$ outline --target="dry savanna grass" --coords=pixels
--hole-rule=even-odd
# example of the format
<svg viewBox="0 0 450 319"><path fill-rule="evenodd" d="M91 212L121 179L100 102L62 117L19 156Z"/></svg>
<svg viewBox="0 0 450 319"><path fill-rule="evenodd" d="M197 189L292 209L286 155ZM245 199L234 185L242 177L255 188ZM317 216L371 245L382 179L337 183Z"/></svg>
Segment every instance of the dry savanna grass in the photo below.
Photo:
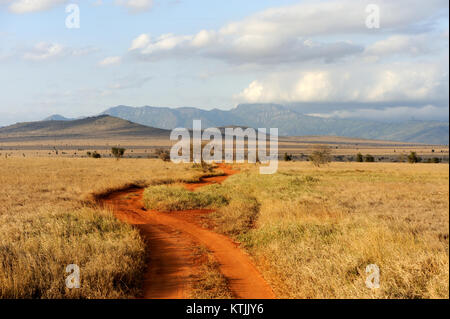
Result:
<svg viewBox="0 0 450 319"><path fill-rule="evenodd" d="M226 198L222 195L211 192L193 192L186 189L182 186L155 185L148 187L144 192L143 199L145 208L167 212L193 209L216 208L227 204Z"/></svg>
<svg viewBox="0 0 450 319"><path fill-rule="evenodd" d="M137 230L116 220L110 211L96 207L91 202L92 194L100 194L132 184L145 185L155 183L168 183L185 180L190 181L199 179L199 173L186 165L175 165L157 160L71 159L39 158L2 158L0 162L0 182L2 189L0 196L0 298L126 298L138 295L141 283L141 276L145 263L145 246ZM77 264L80 268L81 289L66 289L65 278L70 274L65 271L67 264Z"/></svg>
<svg viewBox="0 0 450 319"><path fill-rule="evenodd" d="M309 163L282 163L276 175L259 175L256 169L250 165L243 167L241 173L231 177L218 187L205 187L201 192L225 195L229 203L210 216L215 222L217 231L227 234L242 242L253 258L265 277L280 298L449 298L449 199L449 176L448 165L375 163L332 163L327 167L315 168ZM365 282L367 277L366 268L369 264L376 264L380 269L380 289L367 289Z"/></svg>
<svg viewBox="0 0 450 319"><path fill-rule="evenodd" d="M193 248L193 255L195 263L199 264L199 271L193 282L192 292L190 298L197 299L231 299L232 295L228 287L228 284L226 279L221 273L219 269L219 264L215 259L212 253L204 246L198 246Z"/></svg>
<svg viewBox="0 0 450 319"><path fill-rule="evenodd" d="M213 207L217 210L209 216L218 231L240 241L280 298L449 298L449 199L449 173L447 164L365 163L334 163L318 168L306 162L281 163L277 174L260 176L257 165L236 165L242 172L229 178L222 184L202 187L193 193L177 188L177 183L195 181L205 174L203 169L181 164L177 165L159 160L139 159L120 159L9 158L0 160L0 182L4 189L0 196L0 298L125 298L138 295L145 254L145 245L135 229L116 220L111 213L92 204L92 196L131 185L149 185L159 205L174 204L178 209L195 208ZM217 271L215 261L206 254L203 276L194 290L194 296L211 297L227 297L226 283ZM65 267L73 262L81 267L81 289L71 290L65 288ZM376 264L381 270L379 289L368 289L364 283L368 274L364 271L369 264ZM152 186L162 184L175 184L171 186Z"/></svg>
<svg viewBox="0 0 450 319"><path fill-rule="evenodd" d="M282 163L277 174L271 175L260 175L254 165L241 165L241 173L231 177L221 185L210 185L191 193L175 186L151 187L146 191L147 201L161 208L187 209L211 207L212 198L225 198L213 207L217 209L211 216L217 231L233 237L243 243L279 297L288 298L448 298L449 265L448 246L449 205L448 198L448 165L375 163L334 163L318 168L308 163ZM376 264L380 270L380 289L368 289L365 283L367 277L366 266Z"/></svg>

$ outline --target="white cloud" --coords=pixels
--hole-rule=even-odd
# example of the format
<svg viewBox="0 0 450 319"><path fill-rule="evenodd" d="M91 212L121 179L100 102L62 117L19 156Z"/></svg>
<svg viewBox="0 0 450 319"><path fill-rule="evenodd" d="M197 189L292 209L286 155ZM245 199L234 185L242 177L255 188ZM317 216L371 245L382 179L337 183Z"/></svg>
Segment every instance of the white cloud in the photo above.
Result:
<svg viewBox="0 0 450 319"><path fill-rule="evenodd" d="M117 56L110 56L112 57L107 57L99 62L99 65L102 66L108 66L118 64L121 62L121 57Z"/></svg>
<svg viewBox="0 0 450 319"><path fill-rule="evenodd" d="M50 60L56 58L68 56L82 56L90 54L98 51L98 48L92 47L72 48L63 46L62 44L49 42L39 42L31 48L27 48L23 50L22 55L23 59L33 61L39 61Z"/></svg>
<svg viewBox="0 0 450 319"><path fill-rule="evenodd" d="M150 37L146 34L142 34L136 38L132 41L132 44L129 50L132 50L141 49L147 46L148 45L150 41Z"/></svg>
<svg viewBox="0 0 450 319"><path fill-rule="evenodd" d="M357 33L373 34L373 29L368 29L365 24L367 16L365 9L367 5L373 3L379 5L382 29L403 29L408 26L422 22L432 17L440 10L445 10L449 3L445 0L432 0L425 2L418 0L399 0L395 1L383 0L374 1L370 0L357 1L349 0L341 0L339 1L308 1L290 6L269 9L253 15L248 18L238 22L231 23L222 28L221 32L225 34L243 34L262 35L275 33L283 35L308 36Z"/></svg>
<svg viewBox="0 0 450 319"><path fill-rule="evenodd" d="M274 73L251 82L241 93L234 97L239 102L370 102L448 100L448 63L440 61L433 63L413 63L367 64L363 63L359 64L330 66L307 70L298 71L294 70L281 73Z"/></svg>
<svg viewBox="0 0 450 319"><path fill-rule="evenodd" d="M438 46L442 46L444 43L441 38L433 34L425 33L426 34L410 35L393 35L385 39L376 42L366 48L365 53L368 56L374 56L378 57L398 54L416 56L429 53L436 50Z"/></svg>
<svg viewBox="0 0 450 319"><path fill-rule="evenodd" d="M114 2L118 5L123 6L129 9L130 12L135 12L133 13L141 12L149 10L153 7L153 0L117 0Z"/></svg>
<svg viewBox="0 0 450 319"><path fill-rule="evenodd" d="M363 47L342 41L329 43L297 38L280 38L275 35L259 36L246 35L238 36L224 36L216 32L204 30L195 35L184 35L164 34L153 40L147 35L143 34L133 40L129 50L133 52L142 58L152 60L173 56L194 55L218 59L231 63L237 63L274 64L299 61L320 60L330 61L350 55L362 52Z"/></svg>
<svg viewBox="0 0 450 319"><path fill-rule="evenodd" d="M27 51L23 54L23 58L27 60L40 61L49 59L62 56L65 54L64 47L60 44L56 43L38 42L32 49Z"/></svg>
<svg viewBox="0 0 450 319"><path fill-rule="evenodd" d="M69 0L0 0L0 5L8 5L9 11L16 14L20 14L43 11L51 9L58 5L64 4L69 2ZM131 12L134 13L146 11L150 10L153 6L153 0L115 0L114 4L125 7ZM91 3L95 6L100 6L105 3L101 0L96 0Z"/></svg>
<svg viewBox="0 0 450 319"><path fill-rule="evenodd" d="M362 46L346 41L333 40L333 35L364 34L374 34L374 30L366 28L365 21L367 14L364 7L375 1L357 1L343 0L324 2L304 2L295 5L269 9L250 16L240 21L230 23L217 30L203 30L195 34L185 35L167 34L151 39L147 34L133 40L130 50L142 58L151 60L172 56L199 56L219 59L231 63L276 64L286 62L310 61L315 59L327 62L344 57L354 55L363 51ZM383 32L397 30L401 32L425 23L448 6L445 0L431 0L426 3L418 0L402 0L394 1L380 0L374 2L380 5ZM391 42L401 42L396 50L410 50L409 43L403 39L390 39ZM378 43L371 51L386 51L385 47L391 43ZM420 50L424 48L417 43L416 49Z"/></svg>
<svg viewBox="0 0 450 319"><path fill-rule="evenodd" d="M67 0L13 0L8 2L10 3L9 10L14 13L19 14L34 12L47 10L52 8L60 4L67 2Z"/></svg>

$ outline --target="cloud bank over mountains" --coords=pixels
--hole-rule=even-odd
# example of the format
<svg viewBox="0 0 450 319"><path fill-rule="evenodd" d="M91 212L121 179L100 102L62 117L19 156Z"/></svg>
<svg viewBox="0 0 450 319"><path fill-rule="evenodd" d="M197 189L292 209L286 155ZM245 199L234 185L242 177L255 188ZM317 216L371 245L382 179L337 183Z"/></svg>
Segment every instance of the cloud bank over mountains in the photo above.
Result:
<svg viewBox="0 0 450 319"><path fill-rule="evenodd" d="M217 11L206 20L196 19L195 13L208 14L208 7L179 2L173 7L156 0L117 0L111 1L93 0L80 2L85 38L90 38L91 33L99 40L83 45L80 40L71 42L71 37L52 39L51 34L33 43L27 42L11 48L3 40L0 49L0 63L21 61L45 68L47 63L59 61L67 74L83 66L90 75L94 68L96 83L85 84L85 79L79 78L71 80L71 87L59 89L68 94L61 94L50 102L46 97L51 93L41 89L40 97L33 96L28 103L43 110L54 104L53 113L64 113L63 104L73 107L75 100L86 109L95 108L97 112L105 105L121 103L131 105L191 105L200 107L229 109L240 103L268 103L312 105L325 102L330 107L313 110L309 107L305 112L323 117L385 119L396 117L442 120L443 115L448 114L449 97L448 60L449 56L448 1L444 0L362 0L301 1L294 3L283 0L277 8L261 4L260 9L221 20ZM0 0L0 10L11 16L15 16L62 9L68 0ZM122 25L113 37L103 33L95 34L95 29L84 30L86 12L94 8L119 15ZM376 4L379 9L379 28L367 28L368 4ZM215 5L224 9L235 4L222 3ZM70 69L73 57L78 57L77 64ZM79 92L91 92L80 97ZM237 7L230 11L241 12Z"/></svg>
<svg viewBox="0 0 450 319"><path fill-rule="evenodd" d="M174 58L178 59L199 57L218 60L224 63L237 65L251 64L260 69L259 76L233 97L236 102L290 103L295 102L391 102L396 105L404 103L422 101L424 106L431 102L437 101L448 108L448 30L443 30L436 26L436 21L445 16L444 10L449 5L445 1L434 0L430 1L376 1L380 8L380 29L369 29L365 24L367 1L347 1L309 2L262 11L240 21L229 23L216 30L202 30L195 34L184 35L168 33L153 37L149 34L141 34L132 41L129 51L135 58L155 63L160 60ZM329 114L346 114L351 117L352 112L337 112ZM389 114L384 112L376 114Z"/></svg>

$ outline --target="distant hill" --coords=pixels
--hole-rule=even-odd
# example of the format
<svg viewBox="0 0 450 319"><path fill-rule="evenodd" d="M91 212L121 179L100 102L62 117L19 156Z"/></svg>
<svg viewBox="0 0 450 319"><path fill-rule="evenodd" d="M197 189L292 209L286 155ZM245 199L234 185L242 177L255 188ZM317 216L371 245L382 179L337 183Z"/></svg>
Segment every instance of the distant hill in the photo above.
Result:
<svg viewBox="0 0 450 319"><path fill-rule="evenodd" d="M116 107L110 108L101 113L129 120L140 124L167 129L172 129L178 127L192 128L192 121L195 119L201 119L203 127L215 127L239 125L245 125L240 122L236 122L238 118L228 111L224 111L216 109L208 111L192 107L169 108L167 107L154 107L148 106L140 107L118 106Z"/></svg>
<svg viewBox="0 0 450 319"><path fill-rule="evenodd" d="M168 137L172 128L179 127L192 128L192 120L197 119L202 120L202 128L235 126L259 128L279 128L279 136L343 136L351 138L419 143L449 145L449 123L434 121L407 121L400 123L392 123L358 120L312 117L277 104L244 104L228 111L215 109L211 110L203 110L191 107L171 108L152 107L148 106L140 107L119 106L108 109L98 116L78 119L71 119L58 115L54 115L43 121L22 123L0 128L0 141L29 141L47 139L91 139L95 138L108 139L144 137Z"/></svg>
<svg viewBox="0 0 450 319"><path fill-rule="evenodd" d="M137 137L143 138L154 137L158 137L169 138L170 131L162 129L145 126L122 119L106 115L95 116L76 120L54 120L19 123L5 127L0 128L0 141L32 141L54 139L52 140L65 139L94 139L132 138Z"/></svg>
<svg viewBox="0 0 450 319"><path fill-rule="evenodd" d="M370 139L391 140L406 142L433 144L449 144L449 123L434 121L407 121L400 123L388 123L371 121L314 117L305 115L281 105L273 104L242 104L233 109L226 111L216 109L210 110L203 110L191 107L170 108L145 106L141 107L119 106L110 108L102 113L121 118L144 125L166 129L172 129L176 127L184 127L191 128L193 119L201 119L203 128L210 127L221 127L231 125L245 126L258 128L263 127L267 128L274 127L279 128L279 134L289 136L320 135L341 136Z"/></svg>
<svg viewBox="0 0 450 319"><path fill-rule="evenodd" d="M52 115L42 120L45 121L68 121L75 120L71 118L67 118L63 116L58 114L53 114L55 115Z"/></svg>

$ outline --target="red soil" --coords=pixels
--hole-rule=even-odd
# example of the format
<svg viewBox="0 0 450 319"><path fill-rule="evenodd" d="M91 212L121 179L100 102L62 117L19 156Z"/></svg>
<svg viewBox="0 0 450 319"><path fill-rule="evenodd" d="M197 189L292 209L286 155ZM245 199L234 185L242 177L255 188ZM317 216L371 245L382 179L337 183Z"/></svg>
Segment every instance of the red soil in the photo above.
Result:
<svg viewBox="0 0 450 319"><path fill-rule="evenodd" d="M117 218L139 228L148 245L148 267L145 273L144 292L143 298L157 299L161 298L166 299L189 298L193 280L199 272L199 266L194 261L193 248L201 244L210 250L219 264L220 271L227 279L230 290L235 298L252 299L270 299L275 298L273 291L252 263L248 255L243 252L230 238L198 226L198 218L214 210L194 210L178 212L164 213L145 209L142 200L143 188L132 188L130 189L111 193L103 199L103 203L112 208ZM224 172L224 176L219 176L204 178L198 183L185 184L186 189L193 190L203 186L222 182L229 176L238 172L220 163L219 168Z"/></svg>
<svg viewBox="0 0 450 319"><path fill-rule="evenodd" d="M218 183L219 184L223 182L225 180L230 176L237 173L238 171L233 170L229 167L225 165L221 164L218 165L222 171L224 175L220 176L216 176L203 178L198 182L194 183L185 183L184 186L187 189L192 191L196 189L204 186Z"/></svg>

